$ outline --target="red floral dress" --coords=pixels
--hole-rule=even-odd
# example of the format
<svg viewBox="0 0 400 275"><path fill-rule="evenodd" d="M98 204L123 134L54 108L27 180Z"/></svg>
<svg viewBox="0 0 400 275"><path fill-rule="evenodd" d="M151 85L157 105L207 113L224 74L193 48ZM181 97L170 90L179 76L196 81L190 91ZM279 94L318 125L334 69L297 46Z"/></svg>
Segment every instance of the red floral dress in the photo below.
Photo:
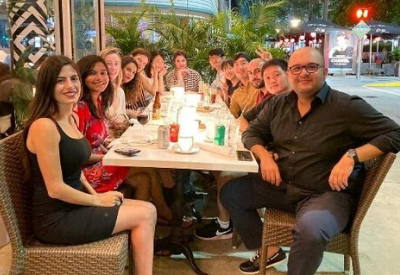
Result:
<svg viewBox="0 0 400 275"><path fill-rule="evenodd" d="M102 161L101 161L89 166L85 166L83 169L84 174L90 184L96 191L101 193L104 192L117 189L122 183L127 176L129 168L127 167L107 166L103 166ZM108 135L107 130L107 125L105 119L98 119L91 115L88 105L83 101L79 101L78 106L77 113L79 117L79 129L87 137L92 149L92 153L99 154L104 154L100 146L101 146Z"/></svg>

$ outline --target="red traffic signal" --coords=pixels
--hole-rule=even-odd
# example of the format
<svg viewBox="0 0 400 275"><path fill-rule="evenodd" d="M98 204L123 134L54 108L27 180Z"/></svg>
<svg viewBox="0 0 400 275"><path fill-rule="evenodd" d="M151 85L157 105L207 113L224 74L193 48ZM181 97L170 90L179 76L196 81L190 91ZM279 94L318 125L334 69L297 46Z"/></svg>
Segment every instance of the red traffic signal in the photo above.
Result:
<svg viewBox="0 0 400 275"><path fill-rule="evenodd" d="M359 19L368 19L369 13L369 9L367 8L358 8L356 11L356 18Z"/></svg>

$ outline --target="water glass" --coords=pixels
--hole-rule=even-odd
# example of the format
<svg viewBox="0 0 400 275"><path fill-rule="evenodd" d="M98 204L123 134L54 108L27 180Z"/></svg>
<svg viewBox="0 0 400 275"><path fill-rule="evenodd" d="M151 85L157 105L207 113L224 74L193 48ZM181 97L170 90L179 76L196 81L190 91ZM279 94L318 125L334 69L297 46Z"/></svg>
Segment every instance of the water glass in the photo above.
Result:
<svg viewBox="0 0 400 275"><path fill-rule="evenodd" d="M194 140L193 136L179 136L178 141L178 145L181 152L190 152L194 144Z"/></svg>
<svg viewBox="0 0 400 275"><path fill-rule="evenodd" d="M236 119L232 119L229 121L228 136L228 146L234 148L236 151L238 140L239 142L239 121Z"/></svg>

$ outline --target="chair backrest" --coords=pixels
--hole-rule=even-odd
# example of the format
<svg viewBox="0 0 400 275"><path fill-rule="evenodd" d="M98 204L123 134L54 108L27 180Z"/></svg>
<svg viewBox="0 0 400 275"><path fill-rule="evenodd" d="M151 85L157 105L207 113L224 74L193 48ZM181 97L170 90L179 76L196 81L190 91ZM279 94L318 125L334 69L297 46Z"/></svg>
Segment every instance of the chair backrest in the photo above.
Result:
<svg viewBox="0 0 400 275"><path fill-rule="evenodd" d="M387 154L378 158L365 162L366 173L366 177L363 186L362 190L353 222L351 232L352 233L359 231L362 222L379 189L382 184L396 157L395 153L387 153Z"/></svg>
<svg viewBox="0 0 400 275"><path fill-rule="evenodd" d="M26 176L26 172L24 169L23 160L25 156L24 151L24 144L22 132L21 131L7 138L0 140L0 213L2 217L9 235L12 248L13 251L23 251L23 247L29 242L33 234L31 220L31 203L32 189L29 183L25 180Z"/></svg>

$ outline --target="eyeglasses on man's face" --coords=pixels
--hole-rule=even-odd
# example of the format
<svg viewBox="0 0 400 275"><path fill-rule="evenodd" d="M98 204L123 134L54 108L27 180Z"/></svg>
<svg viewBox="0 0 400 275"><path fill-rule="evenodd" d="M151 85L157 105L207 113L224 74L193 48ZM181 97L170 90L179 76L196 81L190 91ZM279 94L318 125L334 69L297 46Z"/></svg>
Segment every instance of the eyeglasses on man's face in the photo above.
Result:
<svg viewBox="0 0 400 275"><path fill-rule="evenodd" d="M303 68L305 69L307 73L313 73L317 72L319 68L324 68L324 66L314 63L309 63L305 65L295 65L289 68L289 71L294 75L298 75L302 72Z"/></svg>

